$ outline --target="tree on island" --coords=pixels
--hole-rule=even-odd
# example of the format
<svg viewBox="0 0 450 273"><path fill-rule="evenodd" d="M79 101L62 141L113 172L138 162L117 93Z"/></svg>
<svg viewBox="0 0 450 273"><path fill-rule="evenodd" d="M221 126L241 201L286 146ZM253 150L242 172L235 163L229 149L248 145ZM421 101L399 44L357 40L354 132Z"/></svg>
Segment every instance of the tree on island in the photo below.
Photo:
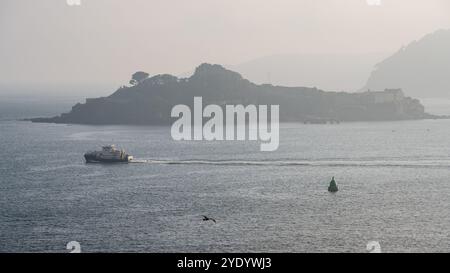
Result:
<svg viewBox="0 0 450 273"><path fill-rule="evenodd" d="M149 77L149 74L145 72L140 71L135 73L132 76L132 78L129 83L133 85L137 85L145 80Z"/></svg>

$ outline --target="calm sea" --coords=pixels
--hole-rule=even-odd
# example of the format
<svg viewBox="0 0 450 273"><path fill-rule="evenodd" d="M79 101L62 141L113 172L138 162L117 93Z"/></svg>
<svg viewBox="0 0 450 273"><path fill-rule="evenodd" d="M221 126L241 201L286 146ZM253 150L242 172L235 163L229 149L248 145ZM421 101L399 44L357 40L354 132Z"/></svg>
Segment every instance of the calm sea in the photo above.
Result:
<svg viewBox="0 0 450 273"><path fill-rule="evenodd" d="M36 124L5 118L0 123L0 252L68 252L65 245L71 241L79 241L84 252L365 252L368 241L378 241L383 252L450 252L450 120L435 120L367 123L346 123L334 125L281 124L280 148L275 152L259 152L259 142L176 142L171 139L169 127L98 126ZM137 159L135 163L110 165L83 163L83 153L113 143L123 147ZM327 193L327 186L333 175L341 190L336 194ZM218 223L202 222L202 214L216 219Z"/></svg>

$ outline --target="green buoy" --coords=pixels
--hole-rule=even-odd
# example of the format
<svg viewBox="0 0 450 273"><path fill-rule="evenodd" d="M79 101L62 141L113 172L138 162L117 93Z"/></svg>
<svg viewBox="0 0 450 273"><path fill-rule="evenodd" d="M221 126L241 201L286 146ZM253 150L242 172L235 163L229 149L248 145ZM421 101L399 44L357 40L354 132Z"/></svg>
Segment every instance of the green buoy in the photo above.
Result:
<svg viewBox="0 0 450 273"><path fill-rule="evenodd" d="M330 186L329 184L328 190L329 192L334 193L338 191L338 188L334 178L333 176L331 181L330 182Z"/></svg>

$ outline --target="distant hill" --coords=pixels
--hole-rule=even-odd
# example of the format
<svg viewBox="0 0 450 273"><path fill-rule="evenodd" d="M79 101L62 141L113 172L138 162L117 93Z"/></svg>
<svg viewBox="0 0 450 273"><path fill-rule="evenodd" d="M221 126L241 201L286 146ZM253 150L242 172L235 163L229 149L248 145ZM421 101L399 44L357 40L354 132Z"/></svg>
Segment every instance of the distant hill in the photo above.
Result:
<svg viewBox="0 0 450 273"><path fill-rule="evenodd" d="M95 99L87 99L86 103L73 106L71 111L56 117L30 119L35 122L73 123L86 124L170 124L172 120L170 113L173 106L179 104L192 105L194 96L203 96L203 104L217 104L222 106L226 104L233 104L280 105L280 121L301 122L321 122L325 120L353 121L380 120L417 119L431 117L424 112L424 108L419 101L411 98L404 97L400 90L389 90L382 92L350 93L338 92L326 92L315 88L297 87L287 87L268 85L257 85L243 78L240 74L226 69L219 65L203 64L196 69L194 74L188 78L180 78L170 75L157 75L149 78L145 72L138 72L134 74L131 82L133 86L124 86L109 96Z"/></svg>
<svg viewBox="0 0 450 273"><path fill-rule="evenodd" d="M371 53L367 54L283 54L263 57L240 64L227 67L242 74L246 78L253 82L260 84L267 83L286 86L300 86L317 87L325 90L336 91L357 91L365 84L375 64L387 57L390 53Z"/></svg>
<svg viewBox="0 0 450 273"><path fill-rule="evenodd" d="M402 48L395 54L378 64L368 80L363 90L371 89L376 90L387 88L401 88L406 91L408 95L421 98L450 98L450 30L440 30L426 36L418 41L413 42L407 46Z"/></svg>

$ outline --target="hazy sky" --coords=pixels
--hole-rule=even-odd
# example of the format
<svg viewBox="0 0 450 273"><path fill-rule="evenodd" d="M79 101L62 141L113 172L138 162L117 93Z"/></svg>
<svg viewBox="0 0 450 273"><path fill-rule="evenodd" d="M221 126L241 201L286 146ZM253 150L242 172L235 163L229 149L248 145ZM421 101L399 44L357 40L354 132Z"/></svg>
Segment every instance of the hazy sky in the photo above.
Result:
<svg viewBox="0 0 450 273"><path fill-rule="evenodd" d="M81 6L69 6L65 0L0 0L0 83L17 84L52 83L59 84L124 83L134 71L143 70L152 74L161 73L181 74L191 70L202 62L206 62L235 65L262 56L289 53L348 53L393 52L412 41L441 28L450 28L450 0L383 0L380 6L369 5L372 0L81 0Z"/></svg>

